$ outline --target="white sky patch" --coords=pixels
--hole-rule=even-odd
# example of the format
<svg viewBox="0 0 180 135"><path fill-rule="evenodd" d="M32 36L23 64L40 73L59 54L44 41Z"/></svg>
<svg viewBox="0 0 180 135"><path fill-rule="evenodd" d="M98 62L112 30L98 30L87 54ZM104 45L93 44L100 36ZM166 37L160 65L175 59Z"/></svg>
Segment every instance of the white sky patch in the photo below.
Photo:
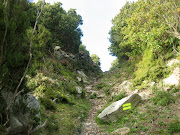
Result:
<svg viewBox="0 0 180 135"><path fill-rule="evenodd" d="M52 4L59 1L63 4L62 6L67 12L70 8L77 9L77 13L81 15L83 20L83 24L81 28L83 32L82 42L90 52L90 54L96 54L100 57L101 63L101 69L104 71L108 71L111 66L111 62L117 58L110 55L109 54L108 48L110 45L109 38L109 34L108 34L112 26L112 20L120 11L120 10L125 4L127 0L44 0L47 2L45 3L50 3ZM34 0L35 3L39 0ZM131 1L138 1L136 0L128 0Z"/></svg>

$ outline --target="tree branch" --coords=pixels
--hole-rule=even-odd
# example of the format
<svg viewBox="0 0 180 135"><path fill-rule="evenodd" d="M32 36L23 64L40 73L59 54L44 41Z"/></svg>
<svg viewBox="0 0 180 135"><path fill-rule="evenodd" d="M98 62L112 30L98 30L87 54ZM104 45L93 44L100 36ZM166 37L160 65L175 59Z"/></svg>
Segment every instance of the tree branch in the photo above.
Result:
<svg viewBox="0 0 180 135"><path fill-rule="evenodd" d="M7 110L8 110L14 101L17 95L18 90L22 83L28 71L32 58L32 49L33 35L36 29L36 28L38 21L38 20L40 17L44 7L45 0L42 1L41 9L40 13L37 14L36 20L33 31L32 31L30 43L29 48L29 60L24 73L20 80L18 85L15 90L14 96L12 102L7 108Z"/></svg>

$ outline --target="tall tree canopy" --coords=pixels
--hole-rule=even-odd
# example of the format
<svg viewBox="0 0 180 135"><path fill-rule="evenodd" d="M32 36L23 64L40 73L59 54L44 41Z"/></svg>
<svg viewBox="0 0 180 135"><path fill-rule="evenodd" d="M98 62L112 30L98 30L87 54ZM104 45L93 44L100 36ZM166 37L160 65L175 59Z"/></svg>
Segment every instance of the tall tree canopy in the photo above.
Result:
<svg viewBox="0 0 180 135"><path fill-rule="evenodd" d="M142 80L146 77L150 77L155 78L154 76L162 76L162 73L155 73L153 77L151 76L149 72L158 72L158 69L163 68L162 65L166 55L172 53L173 49L176 49L179 45L178 40L179 42L180 24L180 4L178 0L139 0L138 2L132 3L127 2L125 6L121 9L119 14L112 20L113 26L109 32L111 45L109 48L111 54L117 56L120 64L123 60L127 61L128 59L141 60L138 65L137 64L138 69L135 73L136 78L134 79L137 81ZM157 71L153 71L156 69L151 69L157 65ZM143 74L139 79L138 74ZM144 73L141 72L143 69Z"/></svg>
<svg viewBox="0 0 180 135"><path fill-rule="evenodd" d="M175 41L173 40L177 40L175 36L169 32L176 23L177 27L177 34L179 31L179 23L178 25L179 17L179 4L178 0L171 0L167 1L163 0L140 0L135 3L128 3L121 9L119 14L112 20L113 26L110 32L110 40L111 44L110 48L111 54L116 56L120 59L127 59L131 56L135 57L143 55L144 50L149 47L153 49L153 53L157 56L164 54L170 49L172 49L172 46ZM174 17L174 22L173 20Z"/></svg>
<svg viewBox="0 0 180 135"><path fill-rule="evenodd" d="M91 57L92 61L97 65L100 67L100 65L101 65L99 56L95 55L97 54L92 54Z"/></svg>
<svg viewBox="0 0 180 135"><path fill-rule="evenodd" d="M79 15L77 13L75 9L71 9L67 12L62 8L62 4L59 2L55 3L53 4L55 5L51 5L48 3L46 3L44 9L43 16L41 19L41 24L42 24L51 32L52 36L52 40L51 44L54 46L61 46L62 49L68 52L74 53L78 53L80 44L81 44L81 36L83 35L81 29L78 27L83 24L82 17Z"/></svg>

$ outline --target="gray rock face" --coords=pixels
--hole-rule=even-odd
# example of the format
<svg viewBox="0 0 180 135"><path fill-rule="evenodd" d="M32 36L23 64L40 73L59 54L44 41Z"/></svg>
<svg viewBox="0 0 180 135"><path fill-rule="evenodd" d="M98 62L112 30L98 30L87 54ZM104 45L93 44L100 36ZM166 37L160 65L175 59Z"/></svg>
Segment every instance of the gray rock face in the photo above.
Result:
<svg viewBox="0 0 180 135"><path fill-rule="evenodd" d="M140 102L141 98L138 94L133 94L120 100L113 103L102 111L98 116L99 119L105 122L112 121L112 122L117 120L121 118L126 114L132 109Z"/></svg>
<svg viewBox="0 0 180 135"><path fill-rule="evenodd" d="M54 54L59 58L67 58L74 59L75 57L76 56L70 53L68 53L62 50L61 49L59 46L56 46L54 49Z"/></svg>
<svg viewBox="0 0 180 135"><path fill-rule="evenodd" d="M41 125L41 124L40 105L38 101L33 95L29 94L28 94L21 96L16 97L15 101L12 104L13 96L14 96L12 92L3 92L5 91L1 92L4 99L5 99L6 103L8 106L11 105L9 109L9 121L10 125L8 129L8 134L11 135L16 135L27 134L27 132L32 130L39 125Z"/></svg>
<svg viewBox="0 0 180 135"><path fill-rule="evenodd" d="M90 83L88 81L88 77L86 75L83 71L79 71L79 69L77 72L79 77L77 78L78 80L79 82L79 80L82 81L87 84Z"/></svg>

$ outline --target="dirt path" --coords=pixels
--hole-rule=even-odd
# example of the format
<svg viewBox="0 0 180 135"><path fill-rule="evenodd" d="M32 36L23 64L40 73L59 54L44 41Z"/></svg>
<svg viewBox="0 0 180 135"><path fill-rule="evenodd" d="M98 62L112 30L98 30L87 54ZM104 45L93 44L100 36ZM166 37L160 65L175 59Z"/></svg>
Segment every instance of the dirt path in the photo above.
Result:
<svg viewBox="0 0 180 135"><path fill-rule="evenodd" d="M95 83L86 87L87 93L87 98L89 98L91 104L91 108L88 115L87 119L84 121L83 126L82 132L81 135L109 135L106 133L102 133L99 128L95 120L95 118L97 114L98 110L100 110L102 108L106 101L105 98L106 97L103 92L102 90L96 91L95 91L93 87L97 82L95 82ZM90 99L90 95L94 93L96 93L97 97L93 99Z"/></svg>

